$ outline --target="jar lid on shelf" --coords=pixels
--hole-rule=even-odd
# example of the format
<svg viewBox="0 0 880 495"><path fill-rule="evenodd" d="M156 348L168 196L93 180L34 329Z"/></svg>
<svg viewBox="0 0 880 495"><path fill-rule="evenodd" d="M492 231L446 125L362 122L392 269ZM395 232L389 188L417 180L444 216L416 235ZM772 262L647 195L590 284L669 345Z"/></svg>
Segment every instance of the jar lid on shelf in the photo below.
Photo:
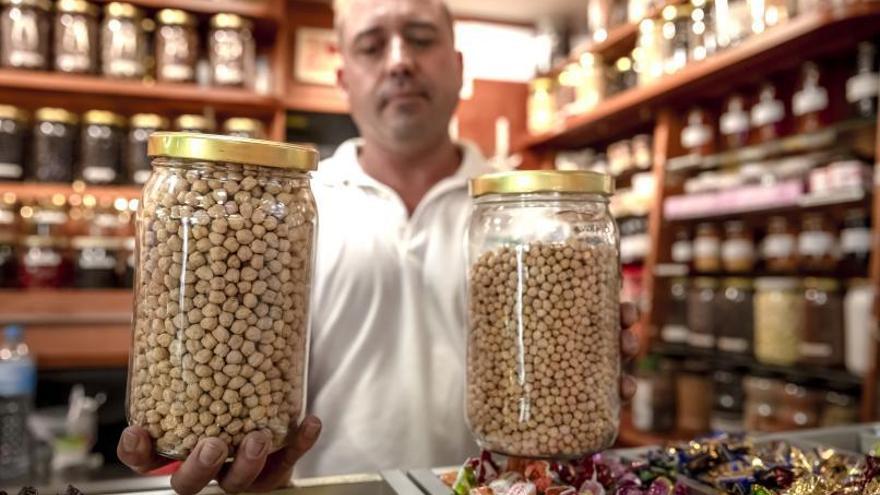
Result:
<svg viewBox="0 0 880 495"><path fill-rule="evenodd" d="M830 278L811 278L805 278L803 284L806 289L812 289L816 290L833 292L839 290L840 284L837 280Z"/></svg>
<svg viewBox="0 0 880 495"><path fill-rule="evenodd" d="M151 135L148 142L148 155L152 157L162 157L230 163L236 163L309 171L317 169L318 157L317 150L313 147L253 139L192 133L158 132Z"/></svg>
<svg viewBox="0 0 880 495"><path fill-rule="evenodd" d="M183 25L194 26L196 23L196 17L190 13L177 9L162 9L157 15L157 19L160 24L167 25Z"/></svg>
<svg viewBox="0 0 880 495"><path fill-rule="evenodd" d="M79 119L77 115L66 110L58 108L45 107L37 110L35 114L35 118L37 121L58 122L73 125L77 124Z"/></svg>
<svg viewBox="0 0 880 495"><path fill-rule="evenodd" d="M241 29L249 25L251 23L237 14L220 13L215 15L211 19L211 27L218 29Z"/></svg>
<svg viewBox="0 0 880 495"><path fill-rule="evenodd" d="M257 133L262 134L264 131L264 127L261 121L255 119L245 118L229 118L224 123L224 132L228 133L235 132Z"/></svg>
<svg viewBox="0 0 880 495"><path fill-rule="evenodd" d="M798 290L801 286L800 279L793 277L763 277L755 280L755 288L762 291L787 290Z"/></svg>
<svg viewBox="0 0 880 495"><path fill-rule="evenodd" d="M738 277L736 278L727 278L723 280L722 284L724 287L748 290L753 288L753 282L751 279Z"/></svg>
<svg viewBox="0 0 880 495"><path fill-rule="evenodd" d="M143 113L141 114L136 114L131 117L130 122L131 127L136 128L152 129L163 130L169 128L169 123L168 119L159 115Z"/></svg>
<svg viewBox="0 0 880 495"><path fill-rule="evenodd" d="M0 119L5 119L12 120L20 122L26 122L28 119L28 113L25 111L14 106L8 105L0 105Z"/></svg>
<svg viewBox="0 0 880 495"><path fill-rule="evenodd" d="M83 14L95 17L99 14L99 8L85 0L58 0L56 6L57 12Z"/></svg>
<svg viewBox="0 0 880 495"><path fill-rule="evenodd" d="M142 16L142 11L133 5L128 3L116 2L111 2L105 8L105 13L108 17L117 18L137 18Z"/></svg>
<svg viewBox="0 0 880 495"><path fill-rule="evenodd" d="M610 175L586 171L514 171L488 174L470 180L470 192L472 197L477 197L489 194L507 194L546 193L567 193L598 194L610 197L614 192L614 180Z"/></svg>
<svg viewBox="0 0 880 495"><path fill-rule="evenodd" d="M126 121L123 116L108 111L96 110L92 110L85 113L83 117L83 123L87 125L105 125L119 127L125 127Z"/></svg>
<svg viewBox="0 0 880 495"><path fill-rule="evenodd" d="M201 115L193 114L186 114L184 115L180 115L174 122L176 129L182 131L195 131L206 132L213 129L213 127L207 118Z"/></svg>
<svg viewBox="0 0 880 495"><path fill-rule="evenodd" d="M34 7L42 10L47 11L51 10L51 4L49 0L0 0L0 5L20 6L29 7Z"/></svg>

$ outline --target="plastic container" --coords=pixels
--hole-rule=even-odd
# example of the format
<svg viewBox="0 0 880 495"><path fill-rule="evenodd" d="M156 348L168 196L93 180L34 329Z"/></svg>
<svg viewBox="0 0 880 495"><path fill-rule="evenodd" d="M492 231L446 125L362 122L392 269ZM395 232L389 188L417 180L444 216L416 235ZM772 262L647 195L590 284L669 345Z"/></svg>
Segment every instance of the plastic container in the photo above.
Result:
<svg viewBox="0 0 880 495"><path fill-rule="evenodd" d="M155 448L162 456L185 458L201 438L212 436L224 440L233 454L247 433L264 428L273 434L273 450L285 445L289 425L302 420L305 410L309 331L309 301L317 217L307 172L316 168L317 152L312 148L265 141L248 141L237 138L180 133L154 133L148 145L154 171L144 190L144 197L137 214L137 263L135 278L134 326L126 411L129 423L144 427L155 441ZM184 248L190 251L182 265Z"/></svg>
<svg viewBox="0 0 880 495"><path fill-rule="evenodd" d="M0 105L0 180L21 180L25 174L24 154L26 138L26 129L28 117L27 113L13 106L5 105Z"/></svg>
<svg viewBox="0 0 880 495"><path fill-rule="evenodd" d="M104 18L101 28L101 47L102 71L105 76L114 78L137 79L143 78L146 72L147 44L146 35L142 26L143 18L143 13L133 5L125 3L114 2L106 5Z"/></svg>
<svg viewBox="0 0 880 495"><path fill-rule="evenodd" d="M209 59L213 84L219 86L252 87L255 73L256 48L252 32L252 22L234 14L217 14L211 18L211 27L208 38Z"/></svg>
<svg viewBox="0 0 880 495"><path fill-rule="evenodd" d="M99 9L94 5L84 0L59 0L56 6L54 29L54 69L59 72L70 73L89 74L97 72L99 63L98 58L99 30L98 19Z"/></svg>
<svg viewBox="0 0 880 495"><path fill-rule="evenodd" d="M125 137L124 128L126 123L125 118L111 112L94 110L88 112L83 116L80 161L76 178L90 184L111 184L117 182L121 172L120 168Z"/></svg>
<svg viewBox="0 0 880 495"><path fill-rule="evenodd" d="M33 143L31 173L33 179L44 182L71 182L73 178L77 147L77 129L78 117L66 110L55 108L41 108L35 114L35 122L33 134Z"/></svg>
<svg viewBox="0 0 880 495"><path fill-rule="evenodd" d="M1 0L2 9L0 13L0 34L2 38L0 42L0 66L19 69L42 70L48 69L50 65L49 59L51 26L50 13L51 5L48 0Z"/></svg>
<svg viewBox="0 0 880 495"><path fill-rule="evenodd" d="M182 10L172 9L163 9L157 14L156 53L156 76L159 81L172 82L194 82L196 77L196 66L199 55L199 42L196 17Z"/></svg>
<svg viewBox="0 0 880 495"><path fill-rule="evenodd" d="M9 482L29 480L32 466L31 448L34 442L28 427L28 421L33 409L37 383L37 367L24 340L22 326L11 325L4 328L3 335L3 343L0 347L0 419L2 419L2 435L0 435L0 481L5 485Z"/></svg>
<svg viewBox="0 0 880 495"><path fill-rule="evenodd" d="M613 190L613 178L599 173L538 171L495 174L474 179L470 184L474 205L468 233L468 283L469 333L468 337L466 415L472 433L483 448L502 454L526 457L576 457L610 447L616 439L620 411L619 388L620 365L619 342L619 233L607 205Z"/></svg>
<svg viewBox="0 0 880 495"><path fill-rule="evenodd" d="M774 365L794 365L800 357L799 348L804 325L804 300L800 283L797 278L760 278L755 281L756 292L754 300L754 334L755 356L762 363Z"/></svg>

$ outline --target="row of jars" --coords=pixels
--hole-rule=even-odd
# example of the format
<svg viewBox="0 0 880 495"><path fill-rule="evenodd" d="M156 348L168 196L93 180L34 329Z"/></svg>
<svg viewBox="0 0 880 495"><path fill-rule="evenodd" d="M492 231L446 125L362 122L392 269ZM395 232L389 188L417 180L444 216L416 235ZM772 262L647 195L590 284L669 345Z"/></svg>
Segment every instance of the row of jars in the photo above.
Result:
<svg viewBox="0 0 880 495"><path fill-rule="evenodd" d="M768 277L755 279L698 277L693 279L676 278L669 281L668 302L660 339L669 344L685 344L694 348L740 355L753 355L758 362L769 365L792 366L797 364L824 367L845 367L852 373L862 375L868 369L870 361L869 352L874 318L871 311L874 290L868 279L852 279L845 283L829 278L810 278Z"/></svg>
<svg viewBox="0 0 880 495"><path fill-rule="evenodd" d="M66 73L89 74L100 73L110 78L140 79L153 76L151 67L155 64L155 78L161 82L196 82L196 68L200 55L198 20L193 14L175 9L164 9L158 12L154 21L146 17L144 12L131 4L114 2L106 5L101 19L99 6L84 0L59 0L53 5L47 0L3 0L0 15L0 66L10 68L57 71ZM219 86L252 87L256 53L251 21L234 14L219 14L212 16L207 40L211 82Z"/></svg>
<svg viewBox="0 0 880 495"><path fill-rule="evenodd" d="M67 182L79 180L92 184L130 183L144 184L151 173L147 153L147 139L154 131L171 129L169 119L155 114L137 114L128 119L112 112L97 110L87 112L81 116L66 110L57 108L43 108L35 111L32 127L28 113L16 107L0 105L0 180L16 180L29 179L48 182ZM265 132L262 122L245 118L231 118L224 122L223 133L240 137L265 138ZM214 132L213 123L203 115L180 115L173 122L175 130L194 132Z"/></svg>
<svg viewBox="0 0 880 495"><path fill-rule="evenodd" d="M872 247L871 221L865 209L855 208L847 211L840 229L828 216L821 213L804 214L798 222L783 216L773 216L764 224L757 227L740 220L727 221L722 225L710 222L698 224L693 235L688 228L677 229L671 249L671 258L674 262L690 265L696 272L711 273L748 274L760 269L773 274L814 273L819 274L836 273L854 277L866 276ZM761 229L765 234L759 241Z"/></svg>

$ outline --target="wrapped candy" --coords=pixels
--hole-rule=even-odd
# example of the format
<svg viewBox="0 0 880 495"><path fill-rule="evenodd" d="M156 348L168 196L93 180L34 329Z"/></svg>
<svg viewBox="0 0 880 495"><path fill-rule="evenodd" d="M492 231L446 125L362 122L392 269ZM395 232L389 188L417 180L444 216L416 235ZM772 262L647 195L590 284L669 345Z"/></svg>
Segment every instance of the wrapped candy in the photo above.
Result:
<svg viewBox="0 0 880 495"><path fill-rule="evenodd" d="M495 494L506 494L515 483L523 480L522 475L515 471L510 471L500 475L498 478L490 482L489 486Z"/></svg>
<svg viewBox="0 0 880 495"><path fill-rule="evenodd" d="M529 482L516 482L508 491L506 495L538 495L537 487L533 483Z"/></svg>
<svg viewBox="0 0 880 495"><path fill-rule="evenodd" d="M459 471L455 481L452 487L453 491L456 495L469 495L472 488L476 487L477 483L474 469L466 463Z"/></svg>
<svg viewBox="0 0 880 495"><path fill-rule="evenodd" d="M492 489L486 486L482 486L480 487L473 488L469 491L469 495L495 495Z"/></svg>

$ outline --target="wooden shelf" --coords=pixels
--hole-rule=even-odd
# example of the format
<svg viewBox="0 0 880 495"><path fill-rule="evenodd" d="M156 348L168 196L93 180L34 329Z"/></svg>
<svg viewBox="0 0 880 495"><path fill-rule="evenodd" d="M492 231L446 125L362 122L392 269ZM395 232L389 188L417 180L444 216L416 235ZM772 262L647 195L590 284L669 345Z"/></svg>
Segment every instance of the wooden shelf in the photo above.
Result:
<svg viewBox="0 0 880 495"><path fill-rule="evenodd" d="M279 22L282 18L281 2L277 0L133 0L129 2L141 8L157 10L165 8L181 9L193 13L205 14L228 13L237 14L253 20L260 20L275 23ZM99 0L103 3L109 3L113 0Z"/></svg>
<svg viewBox="0 0 880 495"><path fill-rule="evenodd" d="M829 54L848 46L854 46L857 40L867 38L880 32L880 4L872 1L846 5L840 8L801 15L784 24L747 40L738 46L719 53L703 61L693 63L681 71L648 84L612 96L588 113L569 118L563 130L534 136L520 143L522 148L533 150L582 148L594 143L626 135L654 119L655 110L682 97L690 101L719 96L740 85L755 82L758 77L795 66L808 58Z"/></svg>
<svg viewBox="0 0 880 495"><path fill-rule="evenodd" d="M293 84L290 92L285 101L286 108L291 111L339 114L345 114L349 113L348 104L341 89L335 87L314 85L298 84Z"/></svg>
<svg viewBox="0 0 880 495"><path fill-rule="evenodd" d="M0 191L13 193L21 200L34 200L57 194L68 196L75 193L84 195L89 194L99 199L107 198L112 199L121 198L132 199L141 197L141 186L104 186L87 185L80 183L67 184L61 183L6 182L0 182Z"/></svg>

